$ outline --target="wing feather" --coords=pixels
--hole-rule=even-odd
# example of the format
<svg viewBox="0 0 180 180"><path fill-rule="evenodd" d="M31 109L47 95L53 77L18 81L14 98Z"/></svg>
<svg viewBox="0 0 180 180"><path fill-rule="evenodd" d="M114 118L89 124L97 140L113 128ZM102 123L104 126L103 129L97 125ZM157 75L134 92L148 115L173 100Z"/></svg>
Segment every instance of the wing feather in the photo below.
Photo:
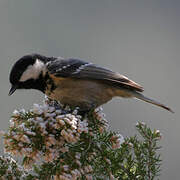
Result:
<svg viewBox="0 0 180 180"><path fill-rule="evenodd" d="M143 87L133 81L122 75L116 72L114 72L105 68L100 67L94 64L86 62L81 60L75 59L66 59L68 60L62 59L58 59L54 61L53 61L47 65L48 69L50 72L51 73L58 77L69 77L83 79L89 79L105 81L105 82L118 87L122 87L141 92L143 91Z"/></svg>

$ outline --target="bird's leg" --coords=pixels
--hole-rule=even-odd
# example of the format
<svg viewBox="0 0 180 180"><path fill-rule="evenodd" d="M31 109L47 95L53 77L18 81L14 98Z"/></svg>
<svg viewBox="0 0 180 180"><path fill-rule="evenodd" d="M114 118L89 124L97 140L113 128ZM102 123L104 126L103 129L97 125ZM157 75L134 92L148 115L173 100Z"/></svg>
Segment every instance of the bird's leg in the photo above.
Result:
<svg viewBox="0 0 180 180"><path fill-rule="evenodd" d="M96 105L93 103L87 107L83 108L81 108L78 110L78 114L82 116L82 118L85 118L87 116L92 115L92 114L96 108Z"/></svg>

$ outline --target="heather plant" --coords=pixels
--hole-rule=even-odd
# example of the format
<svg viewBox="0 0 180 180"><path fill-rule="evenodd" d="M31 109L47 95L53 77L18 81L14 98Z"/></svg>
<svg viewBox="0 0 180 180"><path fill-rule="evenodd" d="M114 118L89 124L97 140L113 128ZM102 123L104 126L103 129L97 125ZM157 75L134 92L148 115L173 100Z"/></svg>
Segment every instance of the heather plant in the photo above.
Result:
<svg viewBox="0 0 180 180"><path fill-rule="evenodd" d="M151 130L146 124L139 122L135 125L139 135L124 138L120 133L109 131L109 124L101 108L92 111L82 115L77 108L71 109L56 102L46 99L43 105L34 104L32 110L26 111L23 109L14 111L10 121L10 126L7 132L1 132L4 142L4 146L5 156L0 157L0 179L5 180L86 180L101 180L108 179L112 180L116 179L129 180L150 180L157 179L160 173L161 158L159 152L160 148L158 144L162 134L157 130ZM22 163L14 161L15 157L21 157Z"/></svg>

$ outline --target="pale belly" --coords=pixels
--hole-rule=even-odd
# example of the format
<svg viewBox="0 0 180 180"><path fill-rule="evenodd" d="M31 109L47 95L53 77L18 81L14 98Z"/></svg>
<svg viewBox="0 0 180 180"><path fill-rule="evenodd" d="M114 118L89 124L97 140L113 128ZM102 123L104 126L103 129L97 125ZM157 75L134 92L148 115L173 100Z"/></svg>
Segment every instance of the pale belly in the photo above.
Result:
<svg viewBox="0 0 180 180"><path fill-rule="evenodd" d="M59 81L58 82L56 78L56 88L51 92L50 90L51 86L45 91L46 95L50 97L52 99L59 101L63 104L69 105L74 107L78 107L83 110L87 110L98 107L99 106L107 102L113 98L114 93L113 89L106 85L107 84L97 82L95 81L91 81L75 79L67 79L67 78Z"/></svg>

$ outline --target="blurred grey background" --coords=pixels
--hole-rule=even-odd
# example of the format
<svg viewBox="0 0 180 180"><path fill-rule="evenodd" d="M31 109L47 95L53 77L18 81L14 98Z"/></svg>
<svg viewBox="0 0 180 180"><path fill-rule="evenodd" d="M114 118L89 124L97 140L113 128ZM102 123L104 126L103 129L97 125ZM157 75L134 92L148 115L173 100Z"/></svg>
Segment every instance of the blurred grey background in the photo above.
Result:
<svg viewBox="0 0 180 180"><path fill-rule="evenodd" d="M14 62L23 55L30 53L38 53L49 56L76 57L104 66L121 73L144 86L145 90L145 94L169 105L175 111L175 115L164 110L137 100L115 99L104 106L104 111L110 121L111 129L118 131L125 136L135 135L135 125L137 121L143 121L153 128L159 129L163 135L162 142L163 170L160 179L165 180L173 179L174 180L179 179L180 162L180 102L180 98L179 94L180 90L179 80L180 76L179 70L180 66L180 1L172 0L153 0L149 1L141 0L42 0L33 0L29 1L19 0L0 0L0 90L0 112L1 116L0 125L0 129L7 130L10 117L14 109L21 108L30 109L33 103L41 103L44 96L39 92L34 90L24 91L17 91L13 96L8 97L8 91L10 87L9 80L9 73ZM4 152L1 145L1 153Z"/></svg>

